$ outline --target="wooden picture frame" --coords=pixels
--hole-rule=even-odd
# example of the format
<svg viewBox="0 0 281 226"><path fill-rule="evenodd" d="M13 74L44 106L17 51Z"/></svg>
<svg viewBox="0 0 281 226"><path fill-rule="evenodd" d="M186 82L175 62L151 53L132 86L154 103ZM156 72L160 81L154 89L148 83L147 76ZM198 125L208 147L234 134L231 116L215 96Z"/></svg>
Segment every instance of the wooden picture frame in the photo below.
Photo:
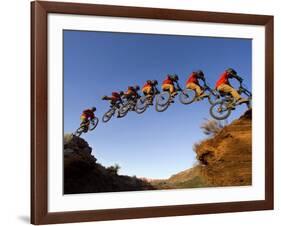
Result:
<svg viewBox="0 0 281 226"><path fill-rule="evenodd" d="M31 3L31 147L31 224L44 224L78 222L124 219L188 215L197 214L220 213L242 211L269 210L273 208L273 107L273 16L224 13L196 11L150 8L84 4L55 2L36 1ZM234 202L183 205L152 207L126 208L118 209L95 210L66 212L48 212L48 112L48 68L47 43L48 35L47 31L48 21L47 16L51 13L104 16L109 17L139 18L184 21L252 25L261 25L265 27L265 88L266 95L265 112L265 200Z"/></svg>

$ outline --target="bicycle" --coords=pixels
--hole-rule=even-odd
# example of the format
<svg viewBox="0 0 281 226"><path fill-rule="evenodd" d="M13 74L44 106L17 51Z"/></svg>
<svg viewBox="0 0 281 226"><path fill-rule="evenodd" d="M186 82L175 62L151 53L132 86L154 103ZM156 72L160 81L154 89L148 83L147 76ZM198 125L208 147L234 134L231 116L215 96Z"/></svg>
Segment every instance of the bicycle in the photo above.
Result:
<svg viewBox="0 0 281 226"><path fill-rule="evenodd" d="M180 94L179 99L181 103L187 105L197 101L200 101L206 98L207 98L209 103L212 105L216 102L219 96L220 95L216 92L217 91L212 89L205 83L203 87L203 93L207 95L202 96L197 96L196 91L192 89L188 88L185 88Z"/></svg>
<svg viewBox="0 0 281 226"><path fill-rule="evenodd" d="M110 109L103 115L102 120L105 123L109 121L112 117L113 116L114 116L117 111L119 111L118 113L118 117L121 118L125 116L127 114L125 113L120 110L122 107L123 106L121 102L120 104L116 104L110 107Z"/></svg>
<svg viewBox="0 0 281 226"><path fill-rule="evenodd" d="M136 104L138 100L140 97L138 94L136 97L132 97L128 98L124 97L122 100L123 103L121 107L120 108L120 112L122 115L123 118L129 111L136 111Z"/></svg>
<svg viewBox="0 0 281 226"><path fill-rule="evenodd" d="M223 120L229 117L232 111L235 110L236 106L243 104L247 104L248 109L252 108L252 93L248 90L240 83L240 85L238 91L239 95L243 94L247 96L247 101L245 102L237 103L233 97L232 96L232 95L221 92L218 93L220 93L220 97L221 99L214 103L210 108L210 113L212 117L218 120Z"/></svg>
<svg viewBox="0 0 281 226"><path fill-rule="evenodd" d="M140 114L146 111L146 110L150 105L154 105L153 104L154 99L158 96L159 93L160 95L160 91L156 88L158 87L154 87L154 90L152 94L148 96L144 96L146 95L140 97L140 99L139 97L136 104L135 111L139 114Z"/></svg>
<svg viewBox="0 0 281 226"><path fill-rule="evenodd" d="M175 93L174 95L170 95L172 94L168 91L164 91L159 94L156 98L156 106L155 104L156 111L161 112L165 111L170 105L170 104L174 102L174 100L175 96L176 96L183 91L178 82L176 82Z"/></svg>
<svg viewBox="0 0 281 226"><path fill-rule="evenodd" d="M88 120L82 123L81 124L79 128L75 131L74 135L80 137L82 133L87 133L88 131L92 131L97 127L99 120L97 117L93 118L92 120Z"/></svg>

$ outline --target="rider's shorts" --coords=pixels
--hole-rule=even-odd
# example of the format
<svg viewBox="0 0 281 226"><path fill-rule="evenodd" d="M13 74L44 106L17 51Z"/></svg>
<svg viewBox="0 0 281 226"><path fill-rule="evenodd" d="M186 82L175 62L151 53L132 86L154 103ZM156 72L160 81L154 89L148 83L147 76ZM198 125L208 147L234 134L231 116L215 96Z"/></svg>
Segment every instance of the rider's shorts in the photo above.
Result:
<svg viewBox="0 0 281 226"><path fill-rule="evenodd" d="M195 83L191 82L187 84L186 87L186 88L191 89L195 91L196 91L196 95L199 96L202 92L202 90L200 86Z"/></svg>

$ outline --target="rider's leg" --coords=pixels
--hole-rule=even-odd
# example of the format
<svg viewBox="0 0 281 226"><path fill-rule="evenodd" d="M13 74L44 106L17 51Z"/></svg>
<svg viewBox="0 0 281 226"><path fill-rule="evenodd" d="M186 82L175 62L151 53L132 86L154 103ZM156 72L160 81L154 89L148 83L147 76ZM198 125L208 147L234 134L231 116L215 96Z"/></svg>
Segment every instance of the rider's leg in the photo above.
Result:
<svg viewBox="0 0 281 226"><path fill-rule="evenodd" d="M203 97L204 94L203 91L200 86L195 83L188 83L186 87L186 88L194 90L196 92L196 96L199 97Z"/></svg>
<svg viewBox="0 0 281 226"><path fill-rule="evenodd" d="M223 84L219 86L218 89L218 90L223 92L226 93L230 93L232 97L233 97L235 102L233 103L238 104L248 101L246 99L242 98L238 92L234 88L227 84Z"/></svg>
<svg viewBox="0 0 281 226"><path fill-rule="evenodd" d="M152 105L153 98L152 97L153 94L152 89L151 87L145 87L143 90L143 92L150 105Z"/></svg>
<svg viewBox="0 0 281 226"><path fill-rule="evenodd" d="M174 85L169 84L169 91L172 97L174 97L177 93L175 88Z"/></svg>

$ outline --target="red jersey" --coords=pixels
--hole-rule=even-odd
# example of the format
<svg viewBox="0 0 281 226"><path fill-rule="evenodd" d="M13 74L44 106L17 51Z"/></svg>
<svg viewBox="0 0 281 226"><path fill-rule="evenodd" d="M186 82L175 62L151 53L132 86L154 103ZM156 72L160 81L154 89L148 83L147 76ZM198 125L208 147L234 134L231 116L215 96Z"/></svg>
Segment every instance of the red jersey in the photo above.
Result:
<svg viewBox="0 0 281 226"><path fill-rule="evenodd" d="M199 84L198 77L197 79L197 74L193 72L194 73L191 73L186 83L186 85L190 83L192 83Z"/></svg>
<svg viewBox="0 0 281 226"><path fill-rule="evenodd" d="M121 97L119 93L117 92L112 92L112 99L117 100L119 100Z"/></svg>
<svg viewBox="0 0 281 226"><path fill-rule="evenodd" d="M228 81L230 74L229 73L225 71L225 72L221 74L219 79L216 83L216 87L217 89L220 85L225 84L229 84L229 81Z"/></svg>
<svg viewBox="0 0 281 226"><path fill-rule="evenodd" d="M162 85L167 84L173 85L173 83L172 79L171 79L167 77L162 83Z"/></svg>
<svg viewBox="0 0 281 226"><path fill-rule="evenodd" d="M94 113L91 109L87 109L83 111L82 114L85 118L90 119L96 118L95 117Z"/></svg>

